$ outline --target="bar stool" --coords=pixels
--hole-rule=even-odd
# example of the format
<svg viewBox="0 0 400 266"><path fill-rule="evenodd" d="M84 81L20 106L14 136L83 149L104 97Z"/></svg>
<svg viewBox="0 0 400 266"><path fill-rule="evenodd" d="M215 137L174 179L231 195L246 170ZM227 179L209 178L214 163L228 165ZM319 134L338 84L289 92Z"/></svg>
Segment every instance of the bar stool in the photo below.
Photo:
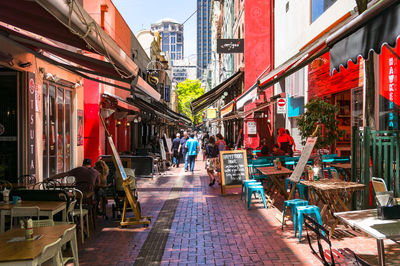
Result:
<svg viewBox="0 0 400 266"><path fill-rule="evenodd" d="M246 201L248 193L248 188L252 186L262 186L262 183L257 181L255 182L248 182L244 184L244 197L245 201Z"/></svg>
<svg viewBox="0 0 400 266"><path fill-rule="evenodd" d="M303 223L303 214L309 214L315 216L316 219L320 225L324 225L322 223L322 219L321 219L319 207L314 205L310 205L306 206L300 206L296 208L295 212L296 212L295 216L297 217L297 224L299 228L299 242L301 242L302 229ZM295 237L296 235L296 226L295 228ZM325 236L324 232L321 233Z"/></svg>
<svg viewBox="0 0 400 266"><path fill-rule="evenodd" d="M248 183L253 183L255 182L260 183L256 181L257 180L251 179L249 180L244 180L242 181L241 190L241 199L242 201L242 196L245 191L245 185Z"/></svg>
<svg viewBox="0 0 400 266"><path fill-rule="evenodd" d="M262 199L264 206L264 208L267 208L266 203L264 191L264 187L260 185L256 186L249 186L248 189L248 210L250 210L251 200L253 192L254 193L258 193L258 194Z"/></svg>
<svg viewBox="0 0 400 266"><path fill-rule="evenodd" d="M281 229L283 230L283 228L285 217L285 212L287 207L290 207L291 209L293 221L294 227L296 231L296 220L295 215L297 207L302 206L306 206L308 205L308 201L307 200L299 199L290 199L292 200L288 200L284 201L283 214L282 221L282 225Z"/></svg>

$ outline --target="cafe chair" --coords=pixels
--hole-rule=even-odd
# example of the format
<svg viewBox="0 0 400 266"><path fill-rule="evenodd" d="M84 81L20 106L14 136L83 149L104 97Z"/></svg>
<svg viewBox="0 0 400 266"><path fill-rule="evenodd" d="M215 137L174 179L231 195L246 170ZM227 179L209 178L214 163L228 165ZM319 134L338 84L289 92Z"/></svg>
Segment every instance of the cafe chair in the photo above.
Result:
<svg viewBox="0 0 400 266"><path fill-rule="evenodd" d="M53 266L60 265L61 261L60 260L60 251L61 237L54 242L50 244L45 246L42 251L40 255L39 261L37 265L37 266L41 266L44 263L51 259L53 260Z"/></svg>
<svg viewBox="0 0 400 266"><path fill-rule="evenodd" d="M387 187L385 182L384 179L376 177L372 177L372 180L371 180L375 193L380 192L385 192L387 191Z"/></svg>
<svg viewBox="0 0 400 266"><path fill-rule="evenodd" d="M84 242L84 216L86 216L86 222L87 234L89 238L89 212L86 208L85 210L82 206L83 204L83 192L75 188L73 188L72 191L74 192L75 196L79 201L79 209L73 209L72 213L72 217L78 217L80 220L80 226L82 241L82 245Z"/></svg>
<svg viewBox="0 0 400 266"><path fill-rule="evenodd" d="M32 186L36 183L36 180L35 176L27 174L26 174L18 177L18 186L19 186L23 187L28 188Z"/></svg>
<svg viewBox="0 0 400 266"><path fill-rule="evenodd" d="M308 215L304 213L304 225L306 229L307 233L307 239L311 250L314 255L321 261L323 265L329 266L340 265L354 265L369 266L371 265L362 259L351 250L347 248L341 249L332 249L332 245L329 236L329 230L320 224L314 219ZM318 251L315 250L313 246L309 231L314 233L317 241Z"/></svg>
<svg viewBox="0 0 400 266"><path fill-rule="evenodd" d="M11 208L10 218L11 222L10 225L10 229L14 228L13 227L13 223L15 218L27 218L27 217L31 218L36 217L36 220L39 220L40 214L40 208L36 206L31 206L33 207L15 207Z"/></svg>
<svg viewBox="0 0 400 266"><path fill-rule="evenodd" d="M76 235L76 226L73 227L68 229L64 231L62 238L61 236L60 251L60 257L61 265L66 265L69 261L73 260L75 266L79 265L78 256L78 251ZM61 247L65 245L65 244L69 243L72 251L72 257L63 257Z"/></svg>
<svg viewBox="0 0 400 266"><path fill-rule="evenodd" d="M54 222L52 219L45 219L41 220L33 220L33 227L45 227L54 226L55 223Z"/></svg>

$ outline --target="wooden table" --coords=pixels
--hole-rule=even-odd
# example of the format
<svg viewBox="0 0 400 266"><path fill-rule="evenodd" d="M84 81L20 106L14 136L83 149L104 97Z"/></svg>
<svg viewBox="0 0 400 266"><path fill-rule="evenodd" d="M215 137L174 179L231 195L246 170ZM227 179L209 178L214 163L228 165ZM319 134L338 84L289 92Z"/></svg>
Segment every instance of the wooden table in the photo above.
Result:
<svg viewBox="0 0 400 266"><path fill-rule="evenodd" d="M265 195L271 194L268 198L268 202L272 205L273 205L278 194L279 192L285 199L288 199L289 195L285 189L285 178L287 178L292 172L293 171L289 169L281 166L281 170L277 170L273 167L258 167L257 170L261 172L264 176L265 175L269 177L272 183L272 186L267 190L270 192ZM277 195L275 192L277 189L278 191Z"/></svg>
<svg viewBox="0 0 400 266"><path fill-rule="evenodd" d="M348 170L352 169L351 168L351 163L339 163L335 164L332 166L336 167Z"/></svg>
<svg viewBox="0 0 400 266"><path fill-rule="evenodd" d="M11 208L15 206L22 207L31 207L36 206L40 208L40 216L46 216L50 218L48 219L53 219L54 215L59 212L62 212L62 220L66 222L66 202L62 201L22 201L22 203L15 205L11 203L7 204L8 203L0 203L0 233L3 233L5 229L5 216L11 214Z"/></svg>
<svg viewBox="0 0 400 266"><path fill-rule="evenodd" d="M21 229L16 229L10 230L4 233L0 234L0 265L37 265L41 253L44 247L49 244L54 243L58 239L63 236L64 231L71 228L76 227L76 225L72 224L67 224L63 225L59 225L47 227L40 227L34 228L34 235L42 235L41 239L35 240L27 240L16 242L8 243L9 240L15 237L25 237L25 230ZM75 235L75 244L76 242L76 232ZM74 239L73 242L74 245Z"/></svg>
<svg viewBox="0 0 400 266"><path fill-rule="evenodd" d="M346 182L339 179L324 179L319 181L300 181L301 184L308 186L309 190L312 189L315 193L317 197L315 197L314 193L309 192L310 202L315 205L318 205L321 201L323 205L321 212L321 217L325 225L327 225L327 223L330 218L334 218L334 223L331 228L330 233L330 237L332 234L339 221L339 219L334 216L334 212L351 211L347 204L351 202L354 192L359 191L365 189L365 185L353 182Z"/></svg>
<svg viewBox="0 0 400 266"><path fill-rule="evenodd" d="M370 209L368 210L354 211L335 213L334 214L338 219L352 227L360 230L371 236L377 240L378 258L379 265L385 265L384 250L384 240L387 239L400 237L400 219L390 220L382 220L377 217L377 209Z"/></svg>

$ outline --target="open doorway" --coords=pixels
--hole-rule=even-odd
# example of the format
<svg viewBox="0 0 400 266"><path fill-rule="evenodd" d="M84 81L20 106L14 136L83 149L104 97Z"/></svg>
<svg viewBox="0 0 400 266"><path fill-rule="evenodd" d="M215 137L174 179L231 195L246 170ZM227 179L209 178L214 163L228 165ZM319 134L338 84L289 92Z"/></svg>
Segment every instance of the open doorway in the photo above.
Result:
<svg viewBox="0 0 400 266"><path fill-rule="evenodd" d="M19 172L19 168L18 151L19 147L18 143L19 137L18 129L19 119L19 92L19 72L4 68L0 70L0 179L6 180L12 183L16 183Z"/></svg>

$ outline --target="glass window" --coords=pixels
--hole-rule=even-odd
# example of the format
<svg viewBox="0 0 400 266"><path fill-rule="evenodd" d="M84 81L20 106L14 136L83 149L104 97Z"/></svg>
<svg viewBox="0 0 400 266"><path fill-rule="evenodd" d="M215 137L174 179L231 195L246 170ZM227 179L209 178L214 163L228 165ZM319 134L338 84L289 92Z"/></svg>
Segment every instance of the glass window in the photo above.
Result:
<svg viewBox="0 0 400 266"><path fill-rule="evenodd" d="M176 37L175 36L171 36L171 43L174 44L176 43Z"/></svg>
<svg viewBox="0 0 400 266"><path fill-rule="evenodd" d="M71 144L72 120L72 91L62 87L57 87L52 84L44 83L43 86L43 178L62 172L70 170L72 165L72 148Z"/></svg>
<svg viewBox="0 0 400 266"><path fill-rule="evenodd" d="M177 52L181 52L182 50L182 44L177 44Z"/></svg>
<svg viewBox="0 0 400 266"><path fill-rule="evenodd" d="M180 32L177 36L177 42L182 42L183 40L182 35Z"/></svg>
<svg viewBox="0 0 400 266"><path fill-rule="evenodd" d="M319 17L330 7L338 0L311 0L312 2L312 8L311 13L312 17L311 19L313 23L318 17Z"/></svg>
<svg viewBox="0 0 400 266"><path fill-rule="evenodd" d="M174 52L175 52L176 46L177 45L171 45L171 51Z"/></svg>

